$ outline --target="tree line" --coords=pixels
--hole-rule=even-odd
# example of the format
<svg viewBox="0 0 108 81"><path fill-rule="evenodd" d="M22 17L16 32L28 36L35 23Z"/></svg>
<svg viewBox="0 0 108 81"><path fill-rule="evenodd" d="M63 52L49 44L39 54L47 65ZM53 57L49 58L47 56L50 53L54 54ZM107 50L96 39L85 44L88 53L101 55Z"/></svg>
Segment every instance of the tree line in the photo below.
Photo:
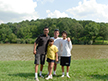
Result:
<svg viewBox="0 0 108 81"><path fill-rule="evenodd" d="M10 22L5 24L1 24L0 27L0 43L30 43L28 44L34 43L35 39L39 36L38 35L43 33L43 28L46 26L50 27L49 28L49 32L50 30L49 34L50 36L54 36L53 35L55 29L59 29L60 30L60 34L63 30L67 31L68 35L68 37L70 37L74 45L75 44L95 44L96 42L96 40L108 40L108 23L98 23L93 21L87 20L81 20L79 21L75 19L67 18L47 18L45 19L40 19L28 21L28 20L17 23L12 23ZM61 34L60 35L61 37Z"/></svg>

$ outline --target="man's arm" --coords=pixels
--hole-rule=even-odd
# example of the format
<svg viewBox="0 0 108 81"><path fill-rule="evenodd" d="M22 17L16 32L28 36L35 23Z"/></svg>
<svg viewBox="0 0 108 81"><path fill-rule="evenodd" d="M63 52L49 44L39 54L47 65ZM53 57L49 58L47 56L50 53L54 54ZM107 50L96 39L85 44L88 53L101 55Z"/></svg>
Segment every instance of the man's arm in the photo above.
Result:
<svg viewBox="0 0 108 81"><path fill-rule="evenodd" d="M36 54L36 43L35 41L34 46L33 54Z"/></svg>
<svg viewBox="0 0 108 81"><path fill-rule="evenodd" d="M56 63L58 60L58 53L55 53L56 59Z"/></svg>
<svg viewBox="0 0 108 81"><path fill-rule="evenodd" d="M39 42L40 38L40 36L38 36L38 37L34 43L33 55L34 54L36 54L36 47Z"/></svg>

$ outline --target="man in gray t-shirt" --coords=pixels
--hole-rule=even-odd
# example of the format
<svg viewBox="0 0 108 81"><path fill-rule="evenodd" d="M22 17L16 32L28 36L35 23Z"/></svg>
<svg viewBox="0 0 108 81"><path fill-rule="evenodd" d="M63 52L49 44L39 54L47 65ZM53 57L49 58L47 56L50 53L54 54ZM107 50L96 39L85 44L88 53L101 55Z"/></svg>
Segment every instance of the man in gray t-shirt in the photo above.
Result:
<svg viewBox="0 0 108 81"><path fill-rule="evenodd" d="M40 68L40 72L39 76L42 77L43 77L42 74L43 66L45 62L45 57L48 44L48 41L50 37L48 36L49 30L48 26L47 28L46 26L44 29L44 34L42 34L39 36L38 37L35 42L34 45L34 49L33 53L35 54L35 63L34 61L35 67L35 79L38 81L39 81L38 78L38 65L41 64ZM37 45L38 43L38 47ZM36 48L36 46L37 46L37 47Z"/></svg>

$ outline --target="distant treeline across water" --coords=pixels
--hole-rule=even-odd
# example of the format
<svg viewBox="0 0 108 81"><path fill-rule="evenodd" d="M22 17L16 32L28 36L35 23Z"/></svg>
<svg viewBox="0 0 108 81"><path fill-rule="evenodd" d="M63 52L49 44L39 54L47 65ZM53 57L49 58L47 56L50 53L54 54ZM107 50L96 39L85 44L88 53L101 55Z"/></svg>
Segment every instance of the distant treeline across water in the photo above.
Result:
<svg viewBox="0 0 108 81"><path fill-rule="evenodd" d="M59 29L60 31L60 35L61 37L61 33L63 30L67 31L68 35L68 37L70 37L74 45L75 44L108 44L108 23L98 23L93 21L87 20L79 21L75 19L67 18L47 18L45 19L40 19L28 21L28 20L17 23L10 23L10 22L5 24L1 24L0 27L0 43L22 43L26 44L25 43L29 44L34 43L35 40L38 36L39 35L43 33L43 28L46 26L48 26L50 31L49 34L50 36L54 36L53 35L55 29Z"/></svg>

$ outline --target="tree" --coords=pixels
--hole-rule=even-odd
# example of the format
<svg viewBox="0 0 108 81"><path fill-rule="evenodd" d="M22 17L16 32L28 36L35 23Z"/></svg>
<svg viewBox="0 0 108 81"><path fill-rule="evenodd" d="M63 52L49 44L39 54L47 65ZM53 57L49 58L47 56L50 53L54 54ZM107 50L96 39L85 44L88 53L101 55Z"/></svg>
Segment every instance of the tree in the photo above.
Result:
<svg viewBox="0 0 108 81"><path fill-rule="evenodd" d="M89 43L91 39L92 40L93 40L94 43L96 41L94 40L98 37L99 31L99 25L98 24L94 22L91 22L85 26L85 30L84 35L85 33L86 38L88 41Z"/></svg>
<svg viewBox="0 0 108 81"><path fill-rule="evenodd" d="M100 23L99 36L103 37L103 42L104 44L104 40L107 38L108 34L108 28L104 23Z"/></svg>

